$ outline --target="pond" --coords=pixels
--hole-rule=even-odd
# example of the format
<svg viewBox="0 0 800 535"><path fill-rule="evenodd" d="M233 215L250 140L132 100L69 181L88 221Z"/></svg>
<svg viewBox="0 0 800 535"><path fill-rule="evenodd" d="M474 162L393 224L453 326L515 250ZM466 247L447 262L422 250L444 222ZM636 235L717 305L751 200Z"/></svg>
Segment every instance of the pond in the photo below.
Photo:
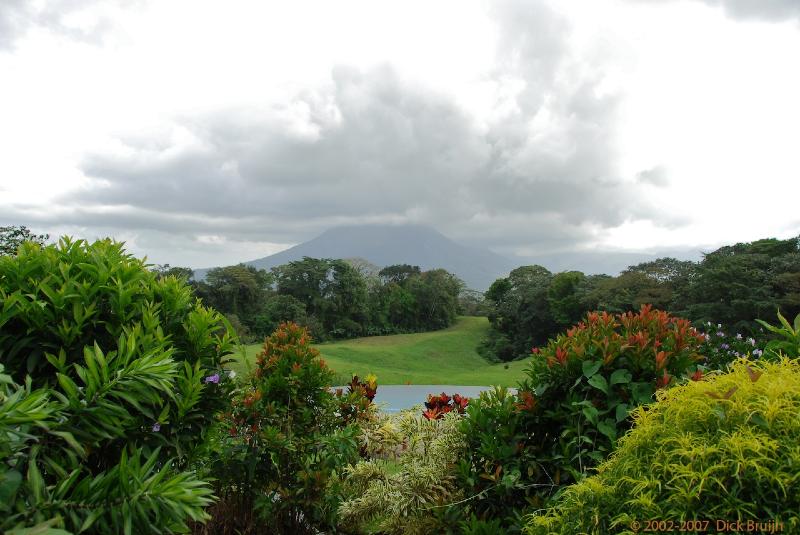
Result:
<svg viewBox="0 0 800 535"><path fill-rule="evenodd" d="M492 390L492 386L469 386L447 385L379 385L374 401L386 412L396 412L413 407L415 405L424 403L427 399L428 394L439 394L443 392L449 395L456 393L469 398L478 397L481 391Z"/></svg>

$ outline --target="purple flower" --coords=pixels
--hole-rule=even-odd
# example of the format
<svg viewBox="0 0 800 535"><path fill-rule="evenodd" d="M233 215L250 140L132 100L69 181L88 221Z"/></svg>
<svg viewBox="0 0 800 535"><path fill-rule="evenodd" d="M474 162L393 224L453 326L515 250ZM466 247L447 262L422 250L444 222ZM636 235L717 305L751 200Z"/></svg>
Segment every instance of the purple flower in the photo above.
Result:
<svg viewBox="0 0 800 535"><path fill-rule="evenodd" d="M220 379L220 378L219 374L214 373L216 374L209 376L204 379L205 383L211 383L218 384Z"/></svg>
<svg viewBox="0 0 800 535"><path fill-rule="evenodd" d="M161 428L161 426L159 422L157 422L153 424L152 429L153 432L159 432Z"/></svg>
<svg viewBox="0 0 800 535"><path fill-rule="evenodd" d="M763 351L759 349L754 349L756 350L753 350L752 354L757 357L761 356L763 353Z"/></svg>
<svg viewBox="0 0 800 535"><path fill-rule="evenodd" d="M725 350L729 349L729 345L725 343L724 343L720 345L720 348Z"/></svg>
<svg viewBox="0 0 800 535"><path fill-rule="evenodd" d="M748 342L753 346L757 345L756 344L756 342L754 338L751 337L747 339L747 343Z"/></svg>
<svg viewBox="0 0 800 535"><path fill-rule="evenodd" d="M717 331L716 335L720 337L722 337L726 334L722 331Z"/></svg>

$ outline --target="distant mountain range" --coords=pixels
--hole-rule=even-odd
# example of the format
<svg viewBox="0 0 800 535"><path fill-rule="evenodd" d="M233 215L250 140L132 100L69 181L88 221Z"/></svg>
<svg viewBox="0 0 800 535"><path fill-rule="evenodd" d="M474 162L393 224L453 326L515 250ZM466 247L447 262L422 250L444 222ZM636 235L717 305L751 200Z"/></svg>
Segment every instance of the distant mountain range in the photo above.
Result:
<svg viewBox="0 0 800 535"><path fill-rule="evenodd" d="M659 255L651 254L603 252L564 253L540 256L507 258L485 249L467 246L453 241L432 228L419 225L364 225L335 227L306 242L269 256L245 262L244 264L267 270L305 257L346 259L361 258L381 267L398 264L416 265L425 270L442 268L456 275L464 281L469 288L484 291L498 278L507 276L512 269L524 265L539 264L555 272L570 270L580 270L587 274L607 273L612 276L631 265L655 259L660 256L674 256L685 259L699 259L699 254L686 251ZM202 280L210 269L199 269L194 271L196 279Z"/></svg>
<svg viewBox="0 0 800 535"><path fill-rule="evenodd" d="M517 265L511 260L488 250L470 247L454 242L432 228L418 225L391 226L387 225L371 225L367 226L346 226L333 228L308 241L267 257L243 262L259 269L268 269L307 257L316 258L361 258L381 267L398 264L418 265L422 270L442 268L458 276L471 288L484 291L498 278L506 276ZM195 279L202 280L209 269L199 269L195 271Z"/></svg>

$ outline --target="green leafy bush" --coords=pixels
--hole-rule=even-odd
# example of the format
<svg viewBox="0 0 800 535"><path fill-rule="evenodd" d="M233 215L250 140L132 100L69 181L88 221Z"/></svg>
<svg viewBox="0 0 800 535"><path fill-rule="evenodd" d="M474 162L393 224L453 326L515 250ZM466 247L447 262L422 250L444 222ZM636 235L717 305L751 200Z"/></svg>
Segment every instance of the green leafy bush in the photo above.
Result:
<svg viewBox="0 0 800 535"><path fill-rule="evenodd" d="M339 411L341 402L328 390L333 374L313 347L306 329L290 323L281 325L266 341L242 390L233 401L232 410L222 419L210 468L218 480L217 492L222 500L211 510L214 516L207 530L212 533L259 533L263 532L312 533L318 527L329 527L335 524L340 492L340 471L358 458L357 426L346 423Z"/></svg>
<svg viewBox="0 0 800 535"><path fill-rule="evenodd" d="M800 362L786 359L776 362L739 360L728 374L711 374L706 380L682 385L659 393L657 403L636 409L634 429L622 439L616 454L598 468L598 473L567 489L553 508L544 514L531 517L525 532L532 534L571 533L633 533L636 521L643 530L647 520L664 520L679 523L684 520L710 521L706 532L727 531L717 527L717 520L737 521L780 522L784 533L796 533L800 528L800 495L797 490L800 461Z"/></svg>
<svg viewBox="0 0 800 535"><path fill-rule="evenodd" d="M466 503L466 515L475 514L480 518L507 518L508 531L516 528L519 512L530 506L541 507L560 488L583 477L587 470L605 458L614 448L618 439L630 426L629 410L651 401L656 390L669 384L676 378L691 374L696 380L703 375L696 370L697 348L704 338L686 321L644 305L638 314L626 313L613 316L606 313L589 313L581 323L553 339L543 349L536 348L528 375L515 395L501 389L485 394L470 403L462 429L468 441L467 453L460 466L461 481L467 494L476 496Z"/></svg>
<svg viewBox="0 0 800 535"><path fill-rule="evenodd" d="M0 469L6 471L5 482L24 474L25 482L5 490L9 509L0 524L6 530L43 522L75 531L156 533L185 530L185 519L203 519L202 506L209 502L209 488L189 472L179 472L191 462L197 445L202 443L216 411L227 405L229 384L221 367L232 343L222 316L198 304L183 281L170 277L159 279L142 262L125 253L121 245L107 240L90 243L64 238L56 245L23 244L15 256L0 257L0 357L8 374L0 419L13 445L1 452Z"/></svg>

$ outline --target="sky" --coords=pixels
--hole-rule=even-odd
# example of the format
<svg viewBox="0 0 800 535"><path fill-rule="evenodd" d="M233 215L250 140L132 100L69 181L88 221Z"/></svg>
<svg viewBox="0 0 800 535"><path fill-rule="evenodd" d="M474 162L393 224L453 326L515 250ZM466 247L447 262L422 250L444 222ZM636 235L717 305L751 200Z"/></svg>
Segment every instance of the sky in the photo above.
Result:
<svg viewBox="0 0 800 535"><path fill-rule="evenodd" d="M110 235L153 263L198 267L225 265L266 256L311 238L332 227L345 224L412 223L432 226L450 238L514 258L557 253L694 251L767 237L790 238L800 233L800 3L796 0L454 0L253 2L248 0L1 0L0 5L0 225L25 225L37 232L93 239Z"/></svg>

